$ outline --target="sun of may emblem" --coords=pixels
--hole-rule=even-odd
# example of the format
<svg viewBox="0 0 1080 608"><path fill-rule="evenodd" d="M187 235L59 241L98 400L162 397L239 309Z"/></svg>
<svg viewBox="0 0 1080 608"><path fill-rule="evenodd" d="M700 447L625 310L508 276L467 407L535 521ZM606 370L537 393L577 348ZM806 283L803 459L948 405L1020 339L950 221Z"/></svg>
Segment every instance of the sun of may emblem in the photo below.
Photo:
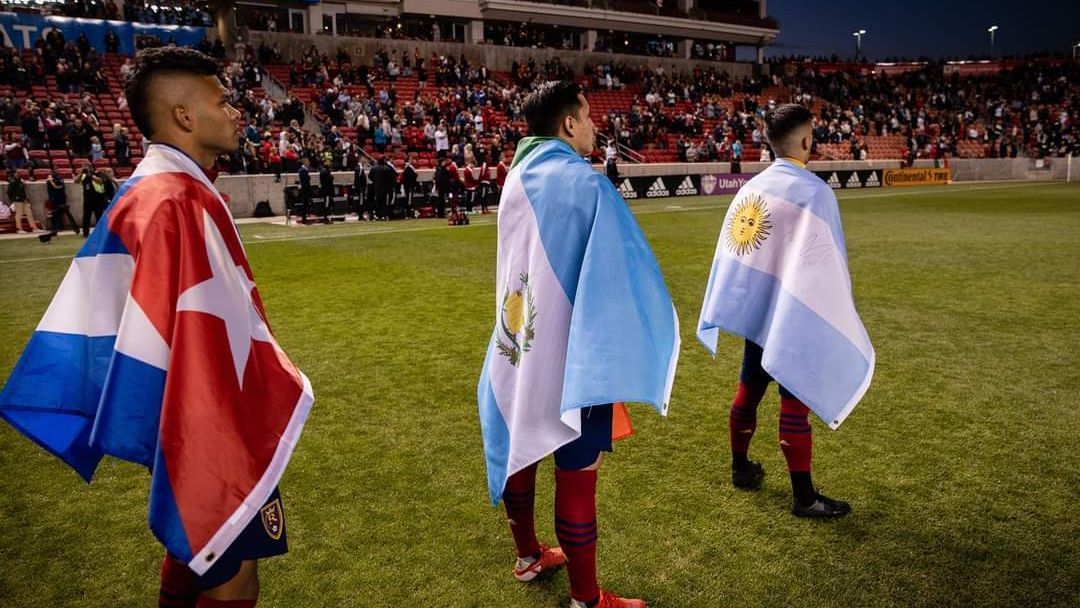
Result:
<svg viewBox="0 0 1080 608"><path fill-rule="evenodd" d="M729 249L737 255L747 254L758 248L768 237L772 228L770 217L765 201L759 196L751 195L739 202L732 216L731 221L727 229L726 242Z"/></svg>
<svg viewBox="0 0 1080 608"><path fill-rule="evenodd" d="M537 314L532 290L529 281L528 273L522 273L519 277L521 288L515 291L511 291L508 285L505 289L502 302L500 321L503 336L497 339L497 347L500 354L506 357L512 365L517 366L521 359L522 355L530 350L535 336L535 321Z"/></svg>

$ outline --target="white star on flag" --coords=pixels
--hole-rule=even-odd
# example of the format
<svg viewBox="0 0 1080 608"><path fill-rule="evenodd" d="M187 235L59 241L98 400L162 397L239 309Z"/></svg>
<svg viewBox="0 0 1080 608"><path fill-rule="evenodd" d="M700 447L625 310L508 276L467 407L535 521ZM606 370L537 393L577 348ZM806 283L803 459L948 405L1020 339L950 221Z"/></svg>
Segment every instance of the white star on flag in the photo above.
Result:
<svg viewBox="0 0 1080 608"><path fill-rule="evenodd" d="M254 286L242 266L234 263L222 236L215 223L208 213L204 211L204 233L208 258L213 276L193 286L181 294L177 303L177 311L203 312L222 319L225 323L227 335L239 385L243 388L243 379L253 340L274 344L274 339L256 307L251 292Z"/></svg>

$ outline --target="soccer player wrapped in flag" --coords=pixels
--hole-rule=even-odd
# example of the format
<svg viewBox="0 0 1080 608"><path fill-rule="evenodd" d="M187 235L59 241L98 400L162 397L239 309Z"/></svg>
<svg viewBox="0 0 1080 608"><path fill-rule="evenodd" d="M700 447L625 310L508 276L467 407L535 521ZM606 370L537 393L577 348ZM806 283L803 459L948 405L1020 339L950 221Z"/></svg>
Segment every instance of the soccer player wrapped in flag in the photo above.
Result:
<svg viewBox="0 0 1080 608"><path fill-rule="evenodd" d="M155 141L74 260L0 395L0 416L90 481L102 457L109 455L145 466L151 473L148 525L168 552L162 568L161 605L213 607L226 600L234 607L253 606L259 593L252 560L285 552L285 519L277 486L296 444L314 399L309 381L280 348L271 331L243 247L228 209L213 184L213 158L236 147L239 113L227 103L214 60L187 48L164 48L142 52L126 88L139 127Z"/></svg>
<svg viewBox="0 0 1080 608"><path fill-rule="evenodd" d="M812 144L811 115L805 107L792 104L779 107L767 117L767 135L778 157L770 167L746 183L735 196L723 222L699 320L697 336L714 356L721 329L746 339L739 386L730 414L734 485L756 490L765 474L760 464L747 458L747 450L756 425L756 409L769 383L775 379L781 391L780 443L788 464L794 495L793 514L805 517L837 517L849 513L849 504L816 493L810 478L811 428L806 417L810 409L835 430L852 411L870 385L875 363L875 353L854 305L845 244L836 198L828 185L804 167Z"/></svg>
<svg viewBox="0 0 1080 608"><path fill-rule="evenodd" d="M642 607L644 602L619 597L598 587L595 568L597 532L595 489L602 452L611 450L612 440L630 432L623 401L644 402L666 413L679 350L678 319L655 257L629 209L612 184L581 158L591 152L594 137L588 104L576 83L554 80L543 84L525 101L524 110L533 137L520 141L499 205L495 321L478 388L479 410L487 462L488 486L493 503L503 500L519 557L513 573L521 581L530 581L543 572L567 566L573 606ZM561 547L550 548L536 541L533 510L537 462L554 452L556 465L555 528Z"/></svg>

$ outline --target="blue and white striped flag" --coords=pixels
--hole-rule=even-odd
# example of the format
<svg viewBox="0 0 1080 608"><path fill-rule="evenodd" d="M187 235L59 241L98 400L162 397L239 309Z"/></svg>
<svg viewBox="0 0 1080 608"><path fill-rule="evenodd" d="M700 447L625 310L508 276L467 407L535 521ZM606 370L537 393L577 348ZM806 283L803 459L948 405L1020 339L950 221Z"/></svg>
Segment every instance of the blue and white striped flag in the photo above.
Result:
<svg viewBox="0 0 1080 608"><path fill-rule="evenodd" d="M868 389L874 371L875 353L854 305L838 205L831 189L814 174L786 160L778 160L739 190L725 216L698 325L698 338L715 355L719 329L749 339L763 348L762 367L779 383L807 405L834 430L843 422Z"/></svg>
<svg viewBox="0 0 1080 608"><path fill-rule="evenodd" d="M666 415L679 349L678 320L658 264L632 214L611 184L559 138L530 138L521 141L499 204L496 292L496 320L478 388L479 411L486 453L489 489L493 503L498 503L508 477L580 436L582 407L617 402L644 402Z"/></svg>

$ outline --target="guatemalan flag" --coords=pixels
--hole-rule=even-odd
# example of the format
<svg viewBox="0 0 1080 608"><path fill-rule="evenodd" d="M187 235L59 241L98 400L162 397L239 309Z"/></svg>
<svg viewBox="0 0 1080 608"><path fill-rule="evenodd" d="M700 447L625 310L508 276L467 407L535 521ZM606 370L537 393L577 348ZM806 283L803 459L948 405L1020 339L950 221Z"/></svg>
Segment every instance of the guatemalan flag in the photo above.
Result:
<svg viewBox="0 0 1080 608"><path fill-rule="evenodd" d="M0 416L90 480L100 459L107 454L146 466L152 473L149 512L149 526L168 551L203 575L258 512L282 476L314 399L308 380L278 346L268 326L244 250L230 214L212 182L191 158L172 147L153 144L131 178L120 189L105 215L70 266L52 302L0 394Z"/></svg>
<svg viewBox="0 0 1080 608"><path fill-rule="evenodd" d="M529 138L521 140L499 204L496 285L496 319L478 387L479 412L484 441L490 497L497 505L508 477L580 436L582 407L629 401L648 403L666 415L680 344L677 316L656 260L635 219L613 186L560 138Z"/></svg>
<svg viewBox="0 0 1080 608"><path fill-rule="evenodd" d="M832 190L813 173L782 158L745 184L737 193L726 214L718 242L698 326L698 338L714 355L720 329L750 340L763 348L762 367L778 382L809 407L834 430L843 422L868 389L874 371L875 353L854 305L838 205Z"/></svg>

